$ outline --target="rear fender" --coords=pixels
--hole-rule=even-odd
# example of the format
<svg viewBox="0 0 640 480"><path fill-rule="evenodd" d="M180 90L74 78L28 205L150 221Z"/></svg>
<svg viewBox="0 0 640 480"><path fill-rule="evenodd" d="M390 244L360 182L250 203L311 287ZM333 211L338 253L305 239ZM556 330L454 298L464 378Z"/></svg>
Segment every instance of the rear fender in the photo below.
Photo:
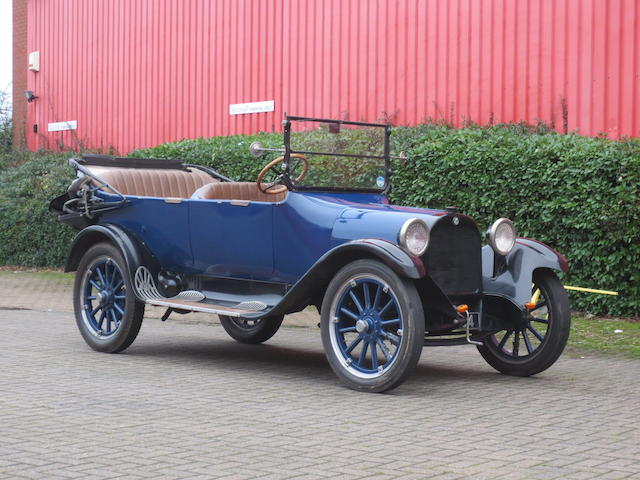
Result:
<svg viewBox="0 0 640 480"><path fill-rule="evenodd" d="M518 238L512 251L505 257L496 256L493 250L489 245L482 248L483 286L484 294L497 296L512 301L518 308L523 309L525 303L531 300L531 287L535 270L543 268L567 273L569 269L566 258L545 244L534 240L523 238Z"/></svg>
<svg viewBox="0 0 640 480"><path fill-rule="evenodd" d="M125 273L132 282L136 270L139 266L144 265L156 276L160 270L160 266L155 258L142 243L133 235L120 227L110 224L103 224L101 225L92 225L80 231L75 238L70 250L64 269L65 272L76 271L79 265L81 259L85 252L94 245L101 242L107 242L116 246L123 256L127 268Z"/></svg>

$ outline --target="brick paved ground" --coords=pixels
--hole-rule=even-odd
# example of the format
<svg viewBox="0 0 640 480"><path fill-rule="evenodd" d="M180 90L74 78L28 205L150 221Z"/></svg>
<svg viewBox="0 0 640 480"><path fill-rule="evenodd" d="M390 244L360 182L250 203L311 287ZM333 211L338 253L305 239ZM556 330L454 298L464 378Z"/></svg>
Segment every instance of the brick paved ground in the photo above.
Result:
<svg viewBox="0 0 640 480"><path fill-rule="evenodd" d="M73 312L72 294L73 280L73 275L66 275L59 272L44 272L0 270L0 308L39 310L47 312ZM285 322L287 326L302 326L309 327L317 325L318 320L315 308L311 308L306 311L287 316ZM209 314L194 312L186 316L180 317L188 322L218 323L217 317ZM167 309L160 307L147 307L145 316L160 319Z"/></svg>
<svg viewBox="0 0 640 480"><path fill-rule="evenodd" d="M146 320L137 342L122 355L96 354L84 345L69 313L0 310L0 477L45 479L70 478L218 478L233 479L338 478L535 479L640 478L640 361L613 357L562 358L554 368L535 378L525 379L502 376L488 368L472 347L426 349L416 372L404 385L387 395L356 393L340 386L325 361L317 329L284 328L264 346L244 346L231 341L219 326Z"/></svg>

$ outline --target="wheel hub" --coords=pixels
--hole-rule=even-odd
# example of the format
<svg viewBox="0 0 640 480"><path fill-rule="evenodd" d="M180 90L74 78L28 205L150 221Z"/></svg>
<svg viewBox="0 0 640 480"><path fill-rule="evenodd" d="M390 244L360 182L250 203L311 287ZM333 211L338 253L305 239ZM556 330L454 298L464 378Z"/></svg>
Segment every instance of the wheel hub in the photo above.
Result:
<svg viewBox="0 0 640 480"><path fill-rule="evenodd" d="M374 320L368 317L366 317L358 320L357 321L355 327L356 325L356 331L359 333L371 333L371 332L374 327Z"/></svg>
<svg viewBox="0 0 640 480"><path fill-rule="evenodd" d="M96 296L96 299L100 305L104 306L109 304L112 300L112 293L106 290L101 290L103 291L98 292Z"/></svg>
<svg viewBox="0 0 640 480"><path fill-rule="evenodd" d="M356 322L355 326L357 332L363 335L367 341L374 341L381 337L382 324L379 316L374 313L376 312L365 311Z"/></svg>

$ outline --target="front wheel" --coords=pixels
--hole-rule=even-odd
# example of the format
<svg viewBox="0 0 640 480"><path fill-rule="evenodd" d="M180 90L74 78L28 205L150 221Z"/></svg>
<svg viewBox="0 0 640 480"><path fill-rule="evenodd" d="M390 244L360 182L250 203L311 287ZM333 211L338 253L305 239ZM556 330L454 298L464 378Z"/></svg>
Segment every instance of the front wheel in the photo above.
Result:
<svg viewBox="0 0 640 480"><path fill-rule="evenodd" d="M241 343L256 344L264 342L271 338L278 330L283 320L283 315L267 317L259 319L246 319L239 317L232 317L223 315L219 315L220 323L228 334L237 341Z"/></svg>
<svg viewBox="0 0 640 480"><path fill-rule="evenodd" d="M517 323L510 328L491 335L478 349L483 358L495 369L505 374L517 376L531 376L546 370L559 358L567 343L570 330L570 306L566 292L561 282L553 272L545 270L539 270L534 273L532 291L532 295L536 302L535 307Z"/></svg>
<svg viewBox="0 0 640 480"><path fill-rule="evenodd" d="M119 250L111 244L101 243L91 247L80 260L74 283L74 309L76 322L81 334L88 345L95 350L104 352L115 353L126 349L135 339L140 329L144 312L144 304L136 299L126 268L125 262Z"/></svg>
<svg viewBox="0 0 640 480"><path fill-rule="evenodd" d="M397 387L409 374L418 362L424 341L425 322L421 300L413 283L400 277L384 264L373 260L359 260L351 263L340 270L330 283L325 294L321 311L321 333L325 353L331 367L342 382L354 390L373 392L382 392Z"/></svg>

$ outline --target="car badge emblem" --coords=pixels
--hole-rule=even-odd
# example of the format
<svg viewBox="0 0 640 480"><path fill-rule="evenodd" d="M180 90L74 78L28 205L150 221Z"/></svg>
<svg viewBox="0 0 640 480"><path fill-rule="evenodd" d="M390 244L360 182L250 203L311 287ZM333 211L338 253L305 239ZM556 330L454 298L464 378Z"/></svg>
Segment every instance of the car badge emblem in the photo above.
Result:
<svg viewBox="0 0 640 480"><path fill-rule="evenodd" d="M459 222L460 222L458 217L453 217L452 221L453 225L457 226L458 224L459 226Z"/></svg>

